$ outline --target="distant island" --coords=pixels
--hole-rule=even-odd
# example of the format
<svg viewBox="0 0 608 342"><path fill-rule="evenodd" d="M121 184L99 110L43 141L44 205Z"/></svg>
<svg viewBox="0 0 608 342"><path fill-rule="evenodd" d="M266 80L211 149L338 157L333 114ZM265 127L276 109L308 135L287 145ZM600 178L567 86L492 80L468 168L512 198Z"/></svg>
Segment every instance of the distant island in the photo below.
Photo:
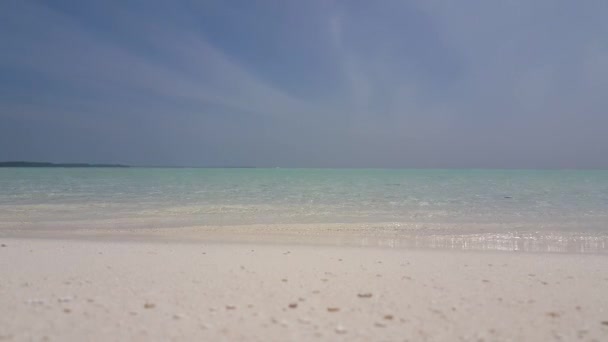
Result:
<svg viewBox="0 0 608 342"><path fill-rule="evenodd" d="M130 166L125 165L115 164L99 164L77 163L61 163L39 162L13 161L9 161L7 162L0 162L0 167L46 167L69 168L93 168L91 167L100 168L125 168Z"/></svg>

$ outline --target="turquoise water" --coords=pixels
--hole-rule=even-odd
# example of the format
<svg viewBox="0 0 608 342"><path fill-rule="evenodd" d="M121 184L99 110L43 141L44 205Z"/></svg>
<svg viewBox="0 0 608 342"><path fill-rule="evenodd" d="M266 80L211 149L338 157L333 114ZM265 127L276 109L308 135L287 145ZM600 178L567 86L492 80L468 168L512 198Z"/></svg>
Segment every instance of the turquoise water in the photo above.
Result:
<svg viewBox="0 0 608 342"><path fill-rule="evenodd" d="M18 227L32 229L57 226L92 227L170 227L210 225L321 223L390 223L394 228L402 224L415 224L422 229L435 226L448 227L456 233L473 229L543 231L608 232L608 171L468 170L295 169L192 169L148 168L111 169L97 168L65 169L57 168L0 168L0 222L3 227Z"/></svg>

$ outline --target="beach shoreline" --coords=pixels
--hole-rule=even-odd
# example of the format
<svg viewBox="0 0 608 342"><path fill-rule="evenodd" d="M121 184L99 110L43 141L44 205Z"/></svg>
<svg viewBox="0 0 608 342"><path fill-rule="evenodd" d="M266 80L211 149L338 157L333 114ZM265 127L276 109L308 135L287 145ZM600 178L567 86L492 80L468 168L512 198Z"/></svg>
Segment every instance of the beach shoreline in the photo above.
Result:
<svg viewBox="0 0 608 342"><path fill-rule="evenodd" d="M608 298L603 290L608 286L608 258L603 255L567 253L528 253L468 251L462 250L367 247L335 244L293 243L288 240L228 241L197 240L189 242L158 238L144 240L136 238L110 239L23 236L19 238L2 236L0 242L1 305L0 336L3 340L248 340L272 341L289 340L441 340L445 341L460 340L602 340L608 338Z"/></svg>
<svg viewBox="0 0 608 342"><path fill-rule="evenodd" d="M36 229L7 225L0 230L0 238L29 238L38 239L127 241L138 242L170 241L185 243L203 243L207 242L226 243L321 245L392 248L519 252L538 253L561 253L608 254L608 235L602 232L549 230L538 231L525 229L512 231L502 228L498 225L470 225L465 229L458 225L432 225L386 222L388 223L342 223L320 224L264 224L209 226L199 226L164 228L107 228L92 227L82 228L58 228L54 226Z"/></svg>

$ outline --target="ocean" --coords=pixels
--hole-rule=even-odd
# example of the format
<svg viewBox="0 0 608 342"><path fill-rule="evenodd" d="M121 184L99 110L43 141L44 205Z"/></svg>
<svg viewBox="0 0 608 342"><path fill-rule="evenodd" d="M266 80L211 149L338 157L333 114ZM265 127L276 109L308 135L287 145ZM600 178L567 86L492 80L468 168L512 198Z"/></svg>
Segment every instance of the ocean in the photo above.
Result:
<svg viewBox="0 0 608 342"><path fill-rule="evenodd" d="M0 168L0 228L14 230L73 229L210 227L260 225L280 226L287 231L293 226L307 225L311 229L329 224L339 227L364 227L368 230L389 231L394 235L415 236L480 236L489 235L512 239L536 239L549 236L568 245L551 247L604 252L608 247L608 171L532 170L313 169L277 169L131 168ZM510 243L507 249L518 245Z"/></svg>

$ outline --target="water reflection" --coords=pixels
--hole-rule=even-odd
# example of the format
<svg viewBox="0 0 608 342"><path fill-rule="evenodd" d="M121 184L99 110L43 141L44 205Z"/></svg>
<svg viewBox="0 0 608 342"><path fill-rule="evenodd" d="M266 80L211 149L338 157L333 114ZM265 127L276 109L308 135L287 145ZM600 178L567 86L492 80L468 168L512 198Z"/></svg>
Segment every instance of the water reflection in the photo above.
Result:
<svg viewBox="0 0 608 342"><path fill-rule="evenodd" d="M422 235L387 237L376 236L359 238L358 245L363 246L373 246L393 248L433 248L459 250L498 251L521 252L570 253L583 253L608 254L608 236L597 234L553 233L540 232L524 233L511 232L506 233L460 234Z"/></svg>

